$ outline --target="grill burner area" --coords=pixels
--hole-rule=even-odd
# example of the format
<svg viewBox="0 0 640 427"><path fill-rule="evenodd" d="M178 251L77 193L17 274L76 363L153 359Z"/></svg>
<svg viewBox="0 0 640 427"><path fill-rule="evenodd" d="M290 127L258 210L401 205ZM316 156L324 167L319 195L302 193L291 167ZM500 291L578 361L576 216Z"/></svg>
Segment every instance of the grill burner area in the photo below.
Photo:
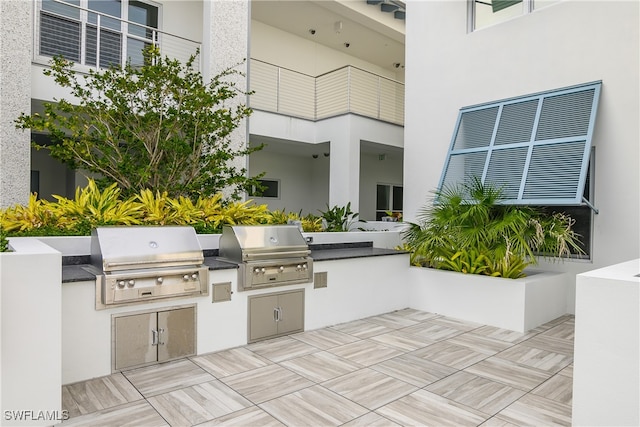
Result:
<svg viewBox="0 0 640 427"><path fill-rule="evenodd" d="M100 227L92 231L91 248L91 263L99 272L96 277L96 309L103 309L113 305L139 302L181 296L196 296L208 294L208 267L203 265L204 257L195 230L191 227Z"/></svg>
<svg viewBox="0 0 640 427"><path fill-rule="evenodd" d="M313 259L309 256L310 251L298 227L294 225L270 225L268 226L225 226L220 239L219 250L220 257L228 259L239 264L238 281L238 291L310 282L313 276Z"/></svg>

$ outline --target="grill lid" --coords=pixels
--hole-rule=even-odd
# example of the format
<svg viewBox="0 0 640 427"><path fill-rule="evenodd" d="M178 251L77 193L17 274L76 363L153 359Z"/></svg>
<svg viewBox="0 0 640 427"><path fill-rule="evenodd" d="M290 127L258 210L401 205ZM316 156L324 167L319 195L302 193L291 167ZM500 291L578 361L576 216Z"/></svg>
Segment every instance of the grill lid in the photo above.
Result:
<svg viewBox="0 0 640 427"><path fill-rule="evenodd" d="M115 226L111 227L98 227L92 231L91 244L91 261L93 265L105 272L138 269L192 265L201 265L204 261L203 252L193 227L181 226Z"/></svg>
<svg viewBox="0 0 640 427"><path fill-rule="evenodd" d="M264 226L253 225L249 226L224 226L219 245L219 256L238 262L261 259L297 257L305 257L309 255L310 251L297 225L270 225Z"/></svg>

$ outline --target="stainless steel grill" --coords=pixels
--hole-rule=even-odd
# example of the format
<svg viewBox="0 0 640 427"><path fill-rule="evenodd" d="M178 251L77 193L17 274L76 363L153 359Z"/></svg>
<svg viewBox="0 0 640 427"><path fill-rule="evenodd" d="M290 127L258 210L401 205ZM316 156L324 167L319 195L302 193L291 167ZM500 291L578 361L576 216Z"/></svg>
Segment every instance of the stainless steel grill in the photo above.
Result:
<svg viewBox="0 0 640 427"><path fill-rule="evenodd" d="M313 276L313 259L309 256L310 251L298 227L294 225L271 225L267 226L224 226L219 245L219 256L239 264L238 283L238 291L243 290L310 282Z"/></svg>
<svg viewBox="0 0 640 427"><path fill-rule="evenodd" d="M91 246L91 263L98 272L96 279L96 309L102 309L112 305L132 303L179 296L208 295L208 267L203 265L204 257L195 230L191 227L166 227L128 226L126 227L100 227L92 231Z"/></svg>

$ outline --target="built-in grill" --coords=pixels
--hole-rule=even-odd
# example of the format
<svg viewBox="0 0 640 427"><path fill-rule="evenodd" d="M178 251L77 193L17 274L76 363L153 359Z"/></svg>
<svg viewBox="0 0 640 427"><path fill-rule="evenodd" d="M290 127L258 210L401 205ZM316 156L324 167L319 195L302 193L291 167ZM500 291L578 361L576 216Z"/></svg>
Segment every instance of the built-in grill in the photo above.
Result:
<svg viewBox="0 0 640 427"><path fill-rule="evenodd" d="M119 304L123 304L181 296L208 295L208 267L203 265L204 257L195 231L192 227L174 226L137 226L117 227L98 227L92 231L91 246L91 262L95 269L99 270L96 279L96 310Z"/></svg>
<svg viewBox="0 0 640 427"><path fill-rule="evenodd" d="M310 250L297 225L270 225L268 226L225 226L219 241L219 253L220 257L239 263L238 284L238 291L260 288L310 282L313 276L313 259L309 256Z"/></svg>

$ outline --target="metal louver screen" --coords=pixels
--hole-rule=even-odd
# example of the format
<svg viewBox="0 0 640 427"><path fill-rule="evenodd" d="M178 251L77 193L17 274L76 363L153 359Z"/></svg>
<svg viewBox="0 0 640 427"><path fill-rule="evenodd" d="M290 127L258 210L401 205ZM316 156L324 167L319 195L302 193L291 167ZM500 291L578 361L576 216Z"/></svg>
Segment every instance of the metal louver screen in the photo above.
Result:
<svg viewBox="0 0 640 427"><path fill-rule="evenodd" d="M486 147L490 144L498 111L498 107L490 108L466 112L461 115L456 135L454 149L460 149Z"/></svg>
<svg viewBox="0 0 640 427"><path fill-rule="evenodd" d="M523 198L528 199L563 198L575 198L579 183L585 145L585 141L545 145L534 147L525 184ZM580 196L583 190L580 189Z"/></svg>
<svg viewBox="0 0 640 427"><path fill-rule="evenodd" d="M495 187L501 189L504 198L513 199L517 199L519 195L521 181L526 163L528 151L528 147L520 147L518 148L512 148L497 150L491 156L486 176L485 182L489 183Z"/></svg>
<svg viewBox="0 0 640 427"><path fill-rule="evenodd" d="M495 141L495 145L512 144L514 143L527 142L531 139L532 132L538 106L538 99L532 100L505 105L502 110L500 121Z"/></svg>
<svg viewBox="0 0 640 427"><path fill-rule="evenodd" d="M474 177L482 175L486 161L487 152L480 151L454 155L450 157L445 173L446 179L442 185L442 187L451 188L462 182L470 182Z"/></svg>
<svg viewBox="0 0 640 427"><path fill-rule="evenodd" d="M586 84L461 109L438 189L450 188L462 183L469 183L476 179L502 190L501 203L509 204L564 205L578 205L582 204L598 100L602 82L594 82Z"/></svg>
<svg viewBox="0 0 640 427"><path fill-rule="evenodd" d="M583 136L587 134L589 127L595 89L565 94L546 98L543 102L540 117L540 121L537 130L536 141L559 138Z"/></svg>

